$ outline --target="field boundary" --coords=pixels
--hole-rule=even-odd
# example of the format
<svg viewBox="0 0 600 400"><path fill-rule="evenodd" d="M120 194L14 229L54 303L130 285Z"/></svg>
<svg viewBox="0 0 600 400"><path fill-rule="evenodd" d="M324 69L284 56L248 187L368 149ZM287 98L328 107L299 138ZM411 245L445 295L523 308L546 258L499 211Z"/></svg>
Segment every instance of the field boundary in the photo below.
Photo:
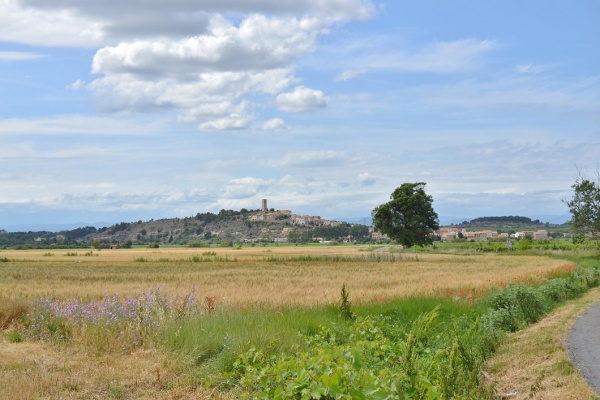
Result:
<svg viewBox="0 0 600 400"><path fill-rule="evenodd" d="M598 398L598 396L575 367L566 349L566 340L576 320L592 306L600 301L600 288L594 288L581 297L570 301L550 312L545 318L523 330L509 334L486 364L485 374L488 380L495 388L498 399L509 399L541 398L546 399L586 399Z"/></svg>

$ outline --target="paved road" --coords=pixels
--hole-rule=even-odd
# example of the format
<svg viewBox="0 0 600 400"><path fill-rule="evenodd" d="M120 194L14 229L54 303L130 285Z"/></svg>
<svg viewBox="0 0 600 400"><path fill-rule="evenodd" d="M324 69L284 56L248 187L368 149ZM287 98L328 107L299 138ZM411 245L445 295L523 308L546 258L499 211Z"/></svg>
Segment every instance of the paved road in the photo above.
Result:
<svg viewBox="0 0 600 400"><path fill-rule="evenodd" d="M569 335L566 345L567 350L576 368L580 371L582 375L595 390L600 395L600 303L597 303L588 310L586 314L577 319Z"/></svg>

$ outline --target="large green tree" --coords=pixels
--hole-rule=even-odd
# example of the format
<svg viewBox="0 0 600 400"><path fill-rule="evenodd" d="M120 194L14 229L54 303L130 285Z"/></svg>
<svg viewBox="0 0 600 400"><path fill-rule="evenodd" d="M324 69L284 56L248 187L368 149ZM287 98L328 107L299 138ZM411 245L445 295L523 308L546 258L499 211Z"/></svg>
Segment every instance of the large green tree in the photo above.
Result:
<svg viewBox="0 0 600 400"><path fill-rule="evenodd" d="M572 215L570 222L573 238L575 242L580 242L586 238L595 239L600 239L600 171L598 171L596 181L583 178L581 175L572 186L574 190L574 196L569 200L563 201L568 207Z"/></svg>
<svg viewBox="0 0 600 400"><path fill-rule="evenodd" d="M392 239L407 247L411 247L415 245L424 246L433 242L433 231L439 229L438 216L432 206L433 198L425 193L424 187L427 183L419 182L417 183L404 183L391 194L391 200L375 208L372 212L373 223L375 229L387 235Z"/></svg>

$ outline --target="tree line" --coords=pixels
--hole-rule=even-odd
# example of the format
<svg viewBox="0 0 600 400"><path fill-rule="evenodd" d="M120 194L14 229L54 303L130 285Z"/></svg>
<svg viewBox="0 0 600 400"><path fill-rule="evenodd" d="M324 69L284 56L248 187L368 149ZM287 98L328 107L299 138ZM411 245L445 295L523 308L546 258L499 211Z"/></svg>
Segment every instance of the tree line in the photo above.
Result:
<svg viewBox="0 0 600 400"><path fill-rule="evenodd" d="M369 227L362 225L341 224L334 227L318 227L304 231L296 231L288 233L288 241L292 243L309 243L314 241L314 238L320 238L326 241L337 241L344 240L350 236L352 241L364 242L370 239Z"/></svg>

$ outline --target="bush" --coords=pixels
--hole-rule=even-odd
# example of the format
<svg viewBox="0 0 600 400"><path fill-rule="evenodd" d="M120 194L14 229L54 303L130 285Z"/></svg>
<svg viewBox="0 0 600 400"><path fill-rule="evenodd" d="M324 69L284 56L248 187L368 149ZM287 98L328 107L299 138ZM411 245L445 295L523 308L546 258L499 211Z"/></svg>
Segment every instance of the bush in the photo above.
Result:
<svg viewBox="0 0 600 400"><path fill-rule="evenodd" d="M554 303L559 303L563 301L577 297L582 291L575 283L573 279L563 278L557 278L548 280L541 285L539 289L541 293Z"/></svg>
<svg viewBox="0 0 600 400"><path fill-rule="evenodd" d="M512 285L499 289L493 293L488 300L490 305L493 310L505 310L509 315L502 314L498 316L507 331L515 331L523 327L540 320L545 313L547 309L544 303L544 298L541 293L531 287L522 285Z"/></svg>
<svg viewBox="0 0 600 400"><path fill-rule="evenodd" d="M518 249L523 251L531 248L533 244L532 238L531 238L527 236L519 240L518 245Z"/></svg>
<svg viewBox="0 0 600 400"><path fill-rule="evenodd" d="M188 244L188 247L195 248L203 248L210 247L210 243L209 243L205 241L193 241Z"/></svg>

